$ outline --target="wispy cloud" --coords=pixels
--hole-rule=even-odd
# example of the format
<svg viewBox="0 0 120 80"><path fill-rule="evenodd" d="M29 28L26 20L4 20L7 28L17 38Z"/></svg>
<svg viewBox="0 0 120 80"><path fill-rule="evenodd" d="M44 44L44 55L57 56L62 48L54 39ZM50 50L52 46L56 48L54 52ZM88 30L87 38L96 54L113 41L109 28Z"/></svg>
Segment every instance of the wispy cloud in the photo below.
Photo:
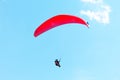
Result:
<svg viewBox="0 0 120 80"><path fill-rule="evenodd" d="M111 11L111 10L110 6L106 4L101 0L80 0L85 3L91 4L96 8L91 9L83 10L80 11L80 14L88 16L90 19L91 20L96 20L96 21L101 23L108 24L110 22L109 15ZM96 9L96 10L95 11L95 9Z"/></svg>

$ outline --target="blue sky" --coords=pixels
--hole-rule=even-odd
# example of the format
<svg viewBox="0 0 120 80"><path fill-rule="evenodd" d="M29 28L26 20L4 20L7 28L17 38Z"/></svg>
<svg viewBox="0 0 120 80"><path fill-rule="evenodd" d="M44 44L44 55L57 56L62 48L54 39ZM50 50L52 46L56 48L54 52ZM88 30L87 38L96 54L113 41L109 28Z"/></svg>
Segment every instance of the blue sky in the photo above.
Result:
<svg viewBox="0 0 120 80"><path fill-rule="evenodd" d="M42 0L44 1L36 0L18 0L20 1L12 0L0 0L0 57L0 80L120 80L120 38L119 36L120 32L119 21L120 15L120 10L118 9L119 1L115 2L116 1L104 0L64 0ZM33 35L35 29L43 22L47 19L53 16L60 14L70 14L78 16L88 21L90 25L89 29L83 26L84 25L72 24L62 25L62 26L55 28L43 34L36 38ZM57 58L61 58L61 68L57 68L54 64L54 60ZM107 5L107 10L106 8Z"/></svg>

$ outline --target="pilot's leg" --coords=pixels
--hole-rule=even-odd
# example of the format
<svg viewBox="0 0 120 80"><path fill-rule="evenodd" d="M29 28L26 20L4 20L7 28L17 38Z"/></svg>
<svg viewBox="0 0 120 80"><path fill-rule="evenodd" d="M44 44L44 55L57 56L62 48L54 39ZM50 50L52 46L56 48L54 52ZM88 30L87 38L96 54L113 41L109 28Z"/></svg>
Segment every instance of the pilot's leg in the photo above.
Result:
<svg viewBox="0 0 120 80"><path fill-rule="evenodd" d="M60 64L57 66L61 67Z"/></svg>

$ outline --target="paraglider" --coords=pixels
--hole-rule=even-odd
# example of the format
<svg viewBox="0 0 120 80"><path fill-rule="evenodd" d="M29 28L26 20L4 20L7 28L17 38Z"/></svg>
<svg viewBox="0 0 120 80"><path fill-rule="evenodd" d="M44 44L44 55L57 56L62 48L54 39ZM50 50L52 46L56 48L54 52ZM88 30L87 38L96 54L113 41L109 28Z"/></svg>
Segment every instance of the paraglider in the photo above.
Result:
<svg viewBox="0 0 120 80"><path fill-rule="evenodd" d="M50 18L44 22L39 26L37 26L39 27L35 30L34 35L36 38L39 34L40 35L45 32L55 27L65 24L72 23L76 23L86 25L84 26L88 27L88 23L84 20L83 19L76 16L71 15L61 14L62 15L57 15L51 18Z"/></svg>
<svg viewBox="0 0 120 80"><path fill-rule="evenodd" d="M36 37L49 30L53 28L57 27L61 25L72 23L75 23L85 25L87 28L89 24L89 23L81 18L80 18L76 16L64 14L60 14L62 15L57 15L50 18L44 22L39 26L37 28L34 32L34 37ZM61 67L60 62L60 60L56 59L54 62L56 66Z"/></svg>
<svg viewBox="0 0 120 80"><path fill-rule="evenodd" d="M55 61L55 65L59 67L61 67L60 62L60 60L56 59Z"/></svg>

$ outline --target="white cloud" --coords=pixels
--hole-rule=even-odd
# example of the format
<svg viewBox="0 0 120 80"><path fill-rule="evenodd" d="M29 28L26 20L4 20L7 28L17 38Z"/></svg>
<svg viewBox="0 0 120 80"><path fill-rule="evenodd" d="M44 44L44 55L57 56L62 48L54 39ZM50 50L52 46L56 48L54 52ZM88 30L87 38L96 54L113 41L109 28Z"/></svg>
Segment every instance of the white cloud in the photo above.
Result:
<svg viewBox="0 0 120 80"><path fill-rule="evenodd" d="M80 14L85 15L91 19L89 20L95 20L100 23L108 24L110 21L109 17L110 11L111 11L110 6L109 6L105 4L104 4L102 0L81 0L82 2L87 3L94 4L94 6L95 8L91 10L82 10L81 9ZM97 10L95 10L96 7ZM96 6L96 4L97 4L97 5Z"/></svg>

